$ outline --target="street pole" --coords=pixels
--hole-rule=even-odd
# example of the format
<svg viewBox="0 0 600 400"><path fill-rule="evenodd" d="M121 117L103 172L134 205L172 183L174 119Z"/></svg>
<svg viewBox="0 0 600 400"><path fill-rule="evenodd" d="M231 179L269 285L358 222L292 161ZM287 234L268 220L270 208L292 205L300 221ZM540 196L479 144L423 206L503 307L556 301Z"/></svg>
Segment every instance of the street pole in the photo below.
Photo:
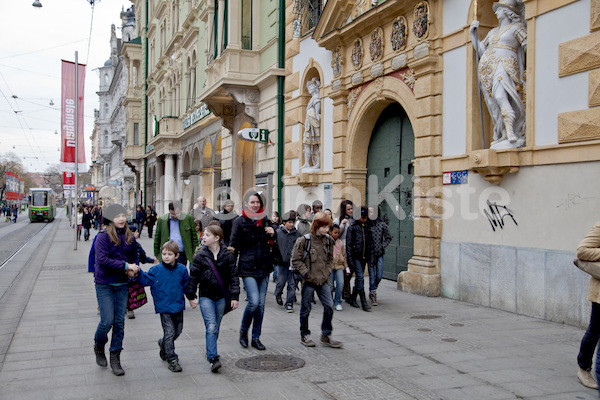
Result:
<svg viewBox="0 0 600 400"><path fill-rule="evenodd" d="M78 105L79 101L78 84L78 53L79 52L75 51L75 92L76 96L75 107L75 190L75 198L73 207L73 214L75 222L74 225L75 229L74 240L74 250L77 250L78 224L78 217L75 205L78 199L78 133Z"/></svg>

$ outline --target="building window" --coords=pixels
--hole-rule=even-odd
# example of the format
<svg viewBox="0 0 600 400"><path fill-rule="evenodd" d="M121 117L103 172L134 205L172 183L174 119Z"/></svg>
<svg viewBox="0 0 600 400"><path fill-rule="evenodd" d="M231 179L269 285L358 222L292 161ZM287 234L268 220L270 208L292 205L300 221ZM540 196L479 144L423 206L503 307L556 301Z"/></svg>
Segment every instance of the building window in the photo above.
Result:
<svg viewBox="0 0 600 400"><path fill-rule="evenodd" d="M242 28L241 33L242 49L247 50L252 50L252 0L242 0Z"/></svg>
<svg viewBox="0 0 600 400"><path fill-rule="evenodd" d="M139 123L134 123L133 126L133 144L135 145L139 145Z"/></svg>
<svg viewBox="0 0 600 400"><path fill-rule="evenodd" d="M222 43L221 52L222 52L227 48L228 40L228 0L224 0L224 10L222 36Z"/></svg>
<svg viewBox="0 0 600 400"><path fill-rule="evenodd" d="M219 1L215 2L214 12L213 29L212 35L213 39L213 60L217 58L218 54L218 6L218 2Z"/></svg>
<svg viewBox="0 0 600 400"><path fill-rule="evenodd" d="M104 147L108 147L109 145L109 136L108 131L105 130L104 132L103 141L103 145Z"/></svg>
<svg viewBox="0 0 600 400"><path fill-rule="evenodd" d="M323 0L297 0L296 3L294 13L295 13L294 20L294 37L299 37L304 35L315 28L319 21L323 6Z"/></svg>
<svg viewBox="0 0 600 400"><path fill-rule="evenodd" d="M109 116L109 107L108 103L104 103L104 118L108 118Z"/></svg>

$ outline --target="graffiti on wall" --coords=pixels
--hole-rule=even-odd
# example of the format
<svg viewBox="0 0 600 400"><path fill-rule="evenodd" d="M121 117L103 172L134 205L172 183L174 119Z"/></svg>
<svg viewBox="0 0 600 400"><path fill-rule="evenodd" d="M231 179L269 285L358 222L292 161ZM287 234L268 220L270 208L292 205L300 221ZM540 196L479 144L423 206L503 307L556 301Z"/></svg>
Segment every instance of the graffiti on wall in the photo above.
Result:
<svg viewBox="0 0 600 400"><path fill-rule="evenodd" d="M487 204L488 208L483 210L494 232L498 229L503 229L507 221L512 220L517 227L518 225L513 213L507 206L498 204L487 199Z"/></svg>

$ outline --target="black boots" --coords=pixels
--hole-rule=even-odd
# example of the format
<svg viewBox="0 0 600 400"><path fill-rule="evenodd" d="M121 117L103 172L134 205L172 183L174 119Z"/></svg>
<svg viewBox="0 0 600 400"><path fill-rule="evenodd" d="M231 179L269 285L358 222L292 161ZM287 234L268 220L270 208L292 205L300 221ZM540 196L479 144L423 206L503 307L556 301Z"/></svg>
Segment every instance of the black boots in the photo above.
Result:
<svg viewBox="0 0 600 400"><path fill-rule="evenodd" d="M360 291L359 292L360 298L363 311L370 311L371 307L367 302L365 293L364 289Z"/></svg>
<svg viewBox="0 0 600 400"><path fill-rule="evenodd" d="M246 332L240 332L240 336L239 340L240 344L243 348L248 348L248 333Z"/></svg>
<svg viewBox="0 0 600 400"><path fill-rule="evenodd" d="M352 307L359 308L359 306L357 302L357 298L358 292L356 288L357 287L354 287L350 296L346 300L346 302L352 306Z"/></svg>
<svg viewBox="0 0 600 400"><path fill-rule="evenodd" d="M94 352L96 356L96 362L99 366L103 367L107 367L107 360L105 354L105 346L103 345L94 345Z"/></svg>
<svg viewBox="0 0 600 400"><path fill-rule="evenodd" d="M110 352L110 365L113 372L116 376L121 376L125 374L125 373L121 366L120 361L120 352L122 351L118 350L120 351Z"/></svg>

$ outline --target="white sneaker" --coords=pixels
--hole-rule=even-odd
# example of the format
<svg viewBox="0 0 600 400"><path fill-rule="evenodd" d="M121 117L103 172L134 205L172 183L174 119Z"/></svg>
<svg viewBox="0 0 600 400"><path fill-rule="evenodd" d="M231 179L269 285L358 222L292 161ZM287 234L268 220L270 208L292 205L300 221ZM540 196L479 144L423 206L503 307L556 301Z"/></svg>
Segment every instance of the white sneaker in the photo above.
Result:
<svg viewBox="0 0 600 400"><path fill-rule="evenodd" d="M581 368L579 368L577 375L578 378L582 384L586 387L593 389L598 389L598 385L591 373L591 371L585 370Z"/></svg>
<svg viewBox="0 0 600 400"><path fill-rule="evenodd" d="M342 311L342 305L340 304L335 306L336 311Z"/></svg>

